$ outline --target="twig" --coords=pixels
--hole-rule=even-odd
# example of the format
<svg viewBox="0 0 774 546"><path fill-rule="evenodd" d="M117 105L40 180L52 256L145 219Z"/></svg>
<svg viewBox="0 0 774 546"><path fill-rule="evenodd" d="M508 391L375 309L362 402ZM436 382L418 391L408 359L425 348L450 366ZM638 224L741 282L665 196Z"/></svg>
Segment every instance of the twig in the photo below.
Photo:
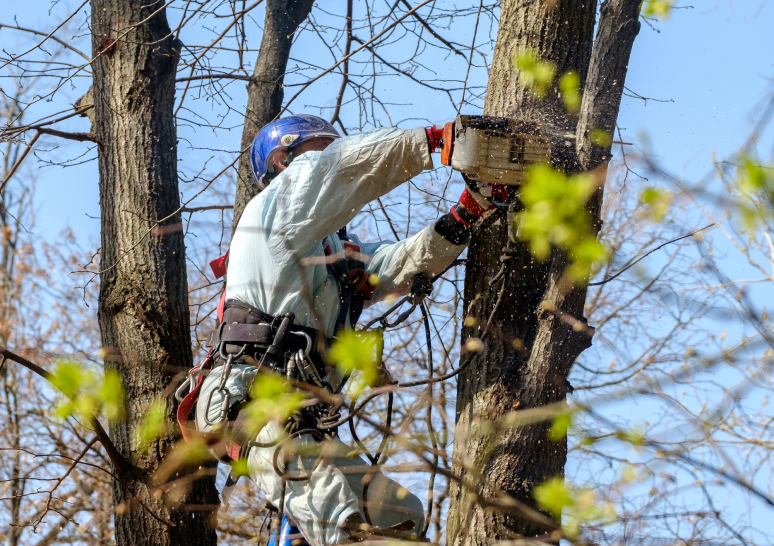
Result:
<svg viewBox="0 0 774 546"><path fill-rule="evenodd" d="M386 28L349 54L345 56L333 65L308 81L305 84L285 105L277 115L275 119L279 118L290 106L301 93L318 80L335 69L356 53L366 48L391 30L406 18L414 13L418 9L434 0L425 0L417 6L400 17L394 22Z"/></svg>
<svg viewBox="0 0 774 546"><path fill-rule="evenodd" d="M80 461L88 452L97 441L100 438L96 435L85 447L79 455L74 459L66 472L58 479L56 484L48 492L48 499L43 512L34 526L35 528L39 524L51 508L51 503L53 500L53 495L56 490L72 472L76 467Z"/></svg>
<svg viewBox="0 0 774 546"><path fill-rule="evenodd" d="M589 286L597 286L605 284L613 280L632 267L651 254L667 245L692 236L715 225L715 223L712 223L700 229L686 235L673 239L662 244L648 252L613 275L602 281L587 284Z"/></svg>
<svg viewBox="0 0 774 546"><path fill-rule="evenodd" d="M232 205L208 205L210 206L190 207L182 207L180 210L181 213L190 213L202 211L213 210L230 210L235 207Z"/></svg>
<svg viewBox="0 0 774 546"><path fill-rule="evenodd" d="M448 47L456 54L461 56L467 60L464 54L453 46L453 45L438 34L431 28L431 26L414 11L411 15L420 22L420 23L429 33ZM407 0L400 0L411 12L412 8ZM472 52L471 57L472 59Z"/></svg>
<svg viewBox="0 0 774 546"><path fill-rule="evenodd" d="M466 74L463 86L463 89L459 106L457 113L459 114L465 102L465 94L467 90L467 85L470 71L472 63L472 58L474 50L480 18L481 11L483 6L483 0L480 0L480 3L477 16L470 48L470 57L467 64Z"/></svg>
<svg viewBox="0 0 774 546"><path fill-rule="evenodd" d="M90 104L74 109L74 111L59 118L56 118L52 120L31 125L16 127L7 127L0 132L0 136L4 136L21 133L34 129L38 129L44 126L53 124L77 116L82 115L88 110L93 108L94 104ZM47 116L41 119L44 119L51 116Z"/></svg>
<svg viewBox="0 0 774 546"><path fill-rule="evenodd" d="M207 74L209 75L190 76L175 79L176 83L185 82L205 80L224 79L241 80L256 83L275 83L277 82L266 80L261 80L252 76L236 74Z"/></svg>
<svg viewBox="0 0 774 546"><path fill-rule="evenodd" d="M53 37L53 34L63 26L84 6L89 2L86 0L70 15L58 26L41 40L38 44L22 54L14 56L12 55L10 60L0 67L1 68L5 68L10 62L23 57L32 51L33 51L42 45L47 39L51 38L66 47L69 47L65 43ZM6 27L19 29L20 30L28 30L18 27L10 27L7 25L1 25ZM79 52L79 53L91 63L91 59ZM36 34L43 35L40 32L30 31Z"/></svg>
<svg viewBox="0 0 774 546"><path fill-rule="evenodd" d="M37 141L41 134L39 129L34 136L30 139L24 151L23 151L9 171L7 175L0 185L0 192L2 192L8 182L18 169L21 164L31 150L33 145Z"/></svg>

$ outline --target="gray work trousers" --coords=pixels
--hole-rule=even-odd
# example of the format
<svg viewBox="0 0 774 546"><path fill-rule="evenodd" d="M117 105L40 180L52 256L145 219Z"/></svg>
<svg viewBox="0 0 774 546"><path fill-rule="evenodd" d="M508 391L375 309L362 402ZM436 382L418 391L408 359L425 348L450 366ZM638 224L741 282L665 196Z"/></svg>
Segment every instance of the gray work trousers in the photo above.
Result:
<svg viewBox="0 0 774 546"><path fill-rule="evenodd" d="M287 472L291 476L309 475L309 479L285 481L284 511L299 528L311 546L333 546L349 536L340 527L349 516L359 512L364 518L363 505L364 478L371 476L367 491L367 508L372 524L377 527L387 527L412 519L416 524L411 534L421 531L424 520L424 513L421 501L393 480L389 479L358 456L351 455L353 449L337 439L320 443L315 442L311 435L305 435L283 445L282 461L289 456ZM275 472L273 463L276 447L252 447L247 458L249 476L265 494L269 502L278 507L280 503L282 478ZM197 403L196 422L199 430L208 431L212 428L204 422L205 411L211 421L216 421L224 395L217 391L210 397L210 393L218 387L221 374L216 370L206 378ZM255 370L253 366L236 364L226 385L234 400L241 398L254 376ZM284 433L279 422L274 421L262 427L255 441L266 444L276 441Z"/></svg>

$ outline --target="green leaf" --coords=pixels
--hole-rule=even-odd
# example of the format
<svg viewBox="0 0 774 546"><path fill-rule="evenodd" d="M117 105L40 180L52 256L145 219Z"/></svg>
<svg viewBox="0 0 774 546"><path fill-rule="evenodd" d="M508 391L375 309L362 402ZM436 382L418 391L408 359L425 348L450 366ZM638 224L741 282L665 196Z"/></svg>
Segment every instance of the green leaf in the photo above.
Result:
<svg viewBox="0 0 774 546"><path fill-rule="evenodd" d="M60 418L65 419L76 413L84 415L96 415L104 409L109 421L114 422L124 417L124 394L120 376L113 370L106 371L104 377L97 373L91 368L76 361L60 361L54 366L52 383L62 394L57 403L55 414Z"/></svg>
<svg viewBox="0 0 774 546"><path fill-rule="evenodd" d="M652 17L658 17L665 20L669 18L673 5L673 0L646 0L643 6L643 14Z"/></svg>
<svg viewBox="0 0 774 546"><path fill-rule="evenodd" d="M568 539L574 540L579 536L581 528L584 524L593 523L611 524L616 520L615 510L608 503L600 502L594 492L590 489L576 488L567 485L562 477L555 477L534 488L533 496L537 500L539 508L550 513L556 518L561 518L563 514L562 523L564 533Z"/></svg>
<svg viewBox="0 0 774 546"><path fill-rule="evenodd" d="M547 93L553 82L556 70L555 66L552 62L541 60L533 50L529 49L513 55L511 59L511 66L513 70L518 71L520 79L525 88L531 88L535 96L542 99Z"/></svg>
<svg viewBox="0 0 774 546"><path fill-rule="evenodd" d="M105 374L103 383L97 393L109 422L114 423L119 421L124 418L124 403L125 395L123 387L123 383L120 374L115 370L107 370Z"/></svg>
<svg viewBox="0 0 774 546"><path fill-rule="evenodd" d="M357 332L350 330L345 330L334 342L328 354L329 359L335 364L342 375L349 375L357 371L361 373L358 379L360 389L372 385L378 377L378 365L377 358L380 351L381 337L375 332Z"/></svg>
<svg viewBox="0 0 774 546"><path fill-rule="evenodd" d="M78 363L71 361L62 361L57 363L53 372L52 382L56 388L60 390L64 395L70 398L77 397L82 391L87 390L90 384L94 382L94 374L91 373Z"/></svg>
<svg viewBox="0 0 774 546"><path fill-rule="evenodd" d="M551 428L549 429L548 436L552 441L558 442L566 436L572 420L570 414L563 413L555 416Z"/></svg>
<svg viewBox="0 0 774 546"><path fill-rule="evenodd" d="M572 113L576 113L579 111L581 104L581 98L579 90L580 86L580 79L577 73L573 71L568 71L559 79L559 87L562 98L568 111Z"/></svg>
<svg viewBox="0 0 774 546"><path fill-rule="evenodd" d="M663 220L667 213L673 198L672 193L653 187L647 187L640 193L640 200L646 207L654 221L659 222Z"/></svg>
<svg viewBox="0 0 774 546"><path fill-rule="evenodd" d="M525 208L519 215L519 237L527 243L533 256L541 261L549 258L552 244L569 252L572 264L567 273L575 280L584 280L588 278L593 264L606 258L607 252L604 246L597 241L586 206L587 201L597 187L593 177L586 174L579 174L568 178L561 172L543 164L531 168L527 174L527 181L522 187L522 202Z"/></svg>
<svg viewBox="0 0 774 546"><path fill-rule="evenodd" d="M244 477L249 476L249 470L246 458L241 458L231 464L231 473L235 476Z"/></svg>
<svg viewBox="0 0 774 546"><path fill-rule="evenodd" d="M146 412L142 422L136 431L141 444L146 447L155 440L168 432L167 405L165 400L159 399L153 401Z"/></svg>
<svg viewBox="0 0 774 546"><path fill-rule="evenodd" d="M536 487L533 494L540 508L550 513L557 518L561 517L562 511L565 507L570 506L574 503L569 491L565 485L564 479L560 477L556 477L551 479Z"/></svg>
<svg viewBox="0 0 774 546"><path fill-rule="evenodd" d="M630 443L633 445L638 447L644 445L645 441L645 432L643 427L639 426L626 431L617 432L616 435L620 440Z"/></svg>
<svg viewBox="0 0 774 546"><path fill-rule="evenodd" d="M612 142L612 137L607 131L600 129L596 128L591 131L589 136L591 143L599 147L607 147L611 146Z"/></svg>
<svg viewBox="0 0 774 546"><path fill-rule="evenodd" d="M275 420L283 422L291 415L300 408L304 398L302 394L297 392L292 392L290 386L285 378L276 375L262 374L257 377L251 388L252 401L245 407L248 417L246 427L249 435L257 434L268 423Z"/></svg>

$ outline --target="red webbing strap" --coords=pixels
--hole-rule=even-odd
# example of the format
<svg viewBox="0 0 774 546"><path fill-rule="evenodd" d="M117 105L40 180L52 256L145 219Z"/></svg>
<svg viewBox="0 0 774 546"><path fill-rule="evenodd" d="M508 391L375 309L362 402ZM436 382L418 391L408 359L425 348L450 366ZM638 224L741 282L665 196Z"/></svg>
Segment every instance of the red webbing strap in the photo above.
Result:
<svg viewBox="0 0 774 546"><path fill-rule="evenodd" d="M219 323L223 323L223 318L224 310L226 299L226 293L225 289L224 289L221 297L217 306L217 315Z"/></svg>
<svg viewBox="0 0 774 546"><path fill-rule="evenodd" d="M201 437L201 433L197 430L188 426L188 418L193 407L198 399L203 384L204 378L199 377L195 388L185 396L183 400L178 407L177 412L177 418L184 440L188 442L193 440L196 437Z"/></svg>
<svg viewBox="0 0 774 546"><path fill-rule="evenodd" d="M210 262L209 264L216 279L219 279L226 275L227 271L227 262L230 252L230 248L224 255ZM225 303L225 287L224 289L222 295L217 306L217 314L219 322L222 322Z"/></svg>

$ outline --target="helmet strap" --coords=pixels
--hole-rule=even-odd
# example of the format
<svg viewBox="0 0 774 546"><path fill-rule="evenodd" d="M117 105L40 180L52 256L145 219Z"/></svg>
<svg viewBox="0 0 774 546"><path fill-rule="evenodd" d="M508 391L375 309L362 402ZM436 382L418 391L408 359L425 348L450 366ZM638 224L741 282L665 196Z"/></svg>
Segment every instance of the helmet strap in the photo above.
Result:
<svg viewBox="0 0 774 546"><path fill-rule="evenodd" d="M295 159L296 155L295 154L295 147L288 149L286 158L281 161L281 164L287 167L289 166L291 162Z"/></svg>

